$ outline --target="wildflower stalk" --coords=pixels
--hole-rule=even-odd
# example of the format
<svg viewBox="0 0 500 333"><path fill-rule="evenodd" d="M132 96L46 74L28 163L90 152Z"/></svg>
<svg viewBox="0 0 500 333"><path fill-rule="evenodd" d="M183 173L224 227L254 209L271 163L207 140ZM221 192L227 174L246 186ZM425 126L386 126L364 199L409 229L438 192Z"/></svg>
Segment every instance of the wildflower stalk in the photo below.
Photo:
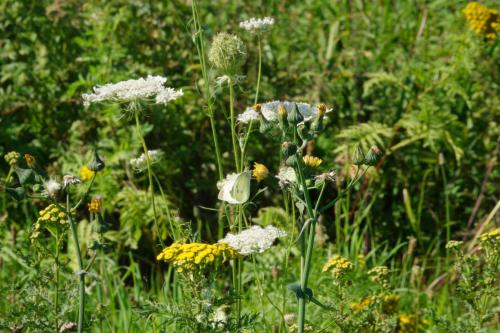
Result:
<svg viewBox="0 0 500 333"><path fill-rule="evenodd" d="M55 255L55 294L54 298L55 312L55 330L58 331L59 327L58 319L59 299L59 274L60 276L59 255L60 250L59 246L60 238L59 225L56 225L56 231L55 240L56 244Z"/></svg>
<svg viewBox="0 0 500 333"><path fill-rule="evenodd" d="M160 232L157 214L156 204L155 200L154 191L153 176L151 166L151 161L147 146L144 137L140 123L139 118L139 110L134 106L134 113L136 125L136 129L142 144L143 149L146 160L148 175L149 189L153 211L155 227L157 230L159 240L162 247L164 247L164 245Z"/></svg>
<svg viewBox="0 0 500 333"><path fill-rule="evenodd" d="M71 215L69 200L70 196L68 190L66 197L66 213L69 223L71 231L76 254L77 256L77 261L79 269L79 272L75 273L79 276L79 309L78 314L77 333L83 333L84 310L85 300L85 273L83 262L77 231L75 223L72 218Z"/></svg>
<svg viewBox="0 0 500 333"><path fill-rule="evenodd" d="M199 18L199 14L196 0L192 0L192 12L194 28L194 40L199 58L204 82L205 93L204 94L207 101L208 112L207 115L209 118L215 151L219 180L223 180L224 176L222 164L222 156L220 152L219 141L215 124L214 112L210 98L210 86L207 67L206 60L204 40Z"/></svg>
<svg viewBox="0 0 500 333"><path fill-rule="evenodd" d="M229 78L228 81L230 96L230 120L231 134L233 149L236 171L240 173L240 168L238 148L238 142L236 132L235 120L234 103L234 91L233 82L232 78Z"/></svg>
<svg viewBox="0 0 500 333"><path fill-rule="evenodd" d="M257 82L256 91L255 95L254 104L257 104L259 95L260 83L261 79L262 61L262 53L261 38L259 33L258 38L258 65Z"/></svg>

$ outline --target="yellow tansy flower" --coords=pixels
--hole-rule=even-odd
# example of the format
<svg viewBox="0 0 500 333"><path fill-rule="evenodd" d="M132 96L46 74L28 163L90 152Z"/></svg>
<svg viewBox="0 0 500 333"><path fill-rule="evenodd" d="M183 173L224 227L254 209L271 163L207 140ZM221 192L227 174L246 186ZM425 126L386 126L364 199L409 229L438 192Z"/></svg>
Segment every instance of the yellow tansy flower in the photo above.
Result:
<svg viewBox="0 0 500 333"><path fill-rule="evenodd" d="M500 30L500 17L496 11L476 2L471 2L464 8L463 12L470 24L472 30L479 34L483 34L487 38L491 40L496 39L496 32Z"/></svg>
<svg viewBox="0 0 500 333"><path fill-rule="evenodd" d="M260 182L266 178L267 178L269 174L269 170L268 169L265 165L255 162L254 164L254 168L252 173L258 182Z"/></svg>
<svg viewBox="0 0 500 333"><path fill-rule="evenodd" d="M324 266L322 270L324 272L331 271L333 275L335 278L339 278L343 276L346 272L352 271L353 267L353 264L347 259L339 255L333 255L327 262Z"/></svg>

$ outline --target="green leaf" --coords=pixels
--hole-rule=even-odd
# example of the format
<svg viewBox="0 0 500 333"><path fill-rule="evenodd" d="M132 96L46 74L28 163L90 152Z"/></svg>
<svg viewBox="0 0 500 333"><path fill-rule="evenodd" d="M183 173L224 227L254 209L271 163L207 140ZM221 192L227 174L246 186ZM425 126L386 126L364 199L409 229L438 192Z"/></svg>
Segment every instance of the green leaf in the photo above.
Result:
<svg viewBox="0 0 500 333"><path fill-rule="evenodd" d="M20 200L22 200L25 196L25 191L23 187L19 187L15 188L6 188L5 191L15 199L19 201Z"/></svg>
<svg viewBox="0 0 500 333"><path fill-rule="evenodd" d="M16 166L15 173L17 174L19 181L21 184L30 183L34 182L35 178L35 174L34 174L33 170L29 169L25 169L17 167Z"/></svg>

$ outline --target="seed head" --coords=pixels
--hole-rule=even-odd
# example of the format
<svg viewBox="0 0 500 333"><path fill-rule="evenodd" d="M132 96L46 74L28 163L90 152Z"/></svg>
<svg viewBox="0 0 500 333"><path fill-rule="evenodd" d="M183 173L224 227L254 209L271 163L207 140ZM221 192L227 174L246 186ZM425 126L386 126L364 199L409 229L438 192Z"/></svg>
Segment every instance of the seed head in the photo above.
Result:
<svg viewBox="0 0 500 333"><path fill-rule="evenodd" d="M208 58L214 67L225 74L231 75L236 74L245 62L247 57L246 48L242 40L235 35L224 33L220 33L215 36L208 54Z"/></svg>

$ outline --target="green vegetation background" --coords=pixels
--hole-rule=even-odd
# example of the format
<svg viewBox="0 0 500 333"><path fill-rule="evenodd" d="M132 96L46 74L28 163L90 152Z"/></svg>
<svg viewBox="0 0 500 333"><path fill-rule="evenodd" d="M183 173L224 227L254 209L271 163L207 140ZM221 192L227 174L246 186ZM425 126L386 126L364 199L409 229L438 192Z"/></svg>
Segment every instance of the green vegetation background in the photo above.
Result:
<svg viewBox="0 0 500 333"><path fill-rule="evenodd" d="M416 253L433 258L443 252L446 240L468 237L499 200L498 182L500 174L495 162L499 152L500 78L500 49L498 41L487 41L470 31L462 11L467 1L341 1L311 0L291 1L200 1L200 11L207 39L220 31L239 33L247 43L249 57L244 70L248 75L237 90L237 109L239 113L252 103L257 64L255 41L239 29L238 21L255 16L274 16L277 23L263 43L263 72L260 100L291 99L315 103L320 101L334 107L325 135L314 147L315 154L343 169L348 148L358 143L366 147L377 143L386 153L378 168L361 186L364 190L350 199L343 216L344 234L335 233L334 214L327 215L323 223L331 242L338 246L350 240L349 225L359 227L362 233L355 252L367 252L375 245L389 249L400 246L412 238L417 240ZM168 76L170 86L184 89L185 95L179 102L163 107L153 107L147 114L147 140L150 148L164 150L166 157L156 170L170 203L182 222L190 225L208 240L216 240L217 224L213 213L202 208L217 205L216 171L209 124L201 91L202 79L192 34L190 2L186 0L146 1L30 1L0 0L0 156L12 150L34 155L40 165L47 167L50 175L78 174L80 167L89 160L92 149L98 146L107 166L95 189L103 195L107 221L113 225L117 260L150 278L158 268L153 259L156 252L152 213L147 204L145 176L133 173L127 160L140 154L140 142L135 137L132 120L121 114L117 107L83 107L81 95L96 85L144 76L148 74ZM29 258L29 230L44 202L13 202L0 192L0 247ZM275 173L279 165L276 152L279 143L256 135L249 146L249 159L266 164ZM216 102L216 114L223 153L232 151L225 120L227 104L220 90ZM0 260L0 279L5 282L16 265L2 267L3 251ZM279 205L281 199L266 195L258 201L260 206ZM5 177L9 165L1 161L0 176ZM146 279L144 289L156 282ZM494 7L494 1L484 1Z"/></svg>

